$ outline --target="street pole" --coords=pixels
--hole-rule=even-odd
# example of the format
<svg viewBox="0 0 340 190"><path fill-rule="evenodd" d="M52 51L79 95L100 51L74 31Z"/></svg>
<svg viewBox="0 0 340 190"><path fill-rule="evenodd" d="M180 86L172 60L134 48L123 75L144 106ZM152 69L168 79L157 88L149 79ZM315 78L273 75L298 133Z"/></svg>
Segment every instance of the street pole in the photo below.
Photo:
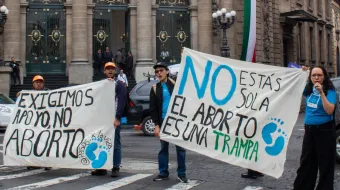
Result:
<svg viewBox="0 0 340 190"><path fill-rule="evenodd" d="M220 53L222 57L230 57L230 49L228 45L227 33L227 29L228 29L234 24L235 20L236 12L234 11L232 11L229 13L228 14L225 8L221 8L223 9L217 11L217 12L212 14L213 19L215 19L214 21L213 30L217 30L218 29L222 30L222 42L220 50ZM215 32L214 33L215 36L219 34Z"/></svg>

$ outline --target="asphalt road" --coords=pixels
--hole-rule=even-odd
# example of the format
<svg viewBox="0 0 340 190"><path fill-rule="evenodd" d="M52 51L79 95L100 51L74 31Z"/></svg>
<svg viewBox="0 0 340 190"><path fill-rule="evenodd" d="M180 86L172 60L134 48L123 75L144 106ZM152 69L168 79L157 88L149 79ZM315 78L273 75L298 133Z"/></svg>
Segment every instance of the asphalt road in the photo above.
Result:
<svg viewBox="0 0 340 190"><path fill-rule="evenodd" d="M152 178L157 175L157 156L160 146L159 140L154 137L146 137L130 128L124 128L121 132L122 140L123 158L120 178L112 178L108 176L99 177L90 175L90 170L84 170L60 169L55 168L50 171L44 171L43 169L27 171L24 167L9 167L3 166L3 156L0 152L0 189L45 189L49 188L49 190L64 189L80 190L81 189L121 189L126 190L145 189L150 190L173 189L171 190L180 189L213 190L217 189L238 190L244 189L248 190L261 189L292 189L292 185L296 175L296 171L299 165L299 159L301 151L301 145L304 132L301 119L300 119L295 127L289 143L287 159L283 176L279 179L275 179L271 177L265 176L256 180L242 179L239 175L247 170L227 164L190 151L187 152L187 175L190 180L189 184L181 184L176 178L176 171L177 165L176 160L175 147L171 145L170 152L170 179L165 181L157 182L153 182ZM335 173L335 189L340 189L340 165L337 165ZM4 134L0 134L1 151L3 147L2 143Z"/></svg>

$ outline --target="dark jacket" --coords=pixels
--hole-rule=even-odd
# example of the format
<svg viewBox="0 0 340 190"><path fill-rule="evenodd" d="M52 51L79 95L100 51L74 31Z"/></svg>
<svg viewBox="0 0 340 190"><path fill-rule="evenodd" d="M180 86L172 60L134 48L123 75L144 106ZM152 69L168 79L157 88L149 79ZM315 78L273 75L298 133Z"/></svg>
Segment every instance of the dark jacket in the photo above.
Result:
<svg viewBox="0 0 340 190"><path fill-rule="evenodd" d="M123 116L125 107L126 107L127 99L126 87L124 83L120 81L117 80L116 83L115 95L117 100L116 102L117 104L116 111L116 115L115 117L120 120L122 117Z"/></svg>
<svg viewBox="0 0 340 190"><path fill-rule="evenodd" d="M150 95L150 111L151 117L155 125L159 125L161 128L162 120L162 114L163 96L163 91L162 87L161 82L158 82L156 85L156 95L153 88L151 88ZM169 91L170 95L172 95L174 87L174 84L168 79L166 83L167 86Z"/></svg>
<svg viewBox="0 0 340 190"><path fill-rule="evenodd" d="M101 65L103 61L103 53L98 53L98 51L95 55L95 62L99 65Z"/></svg>
<svg viewBox="0 0 340 190"><path fill-rule="evenodd" d="M20 71L19 64L16 62L11 61L9 65L13 70L11 71L14 72L19 72Z"/></svg>
<svg viewBox="0 0 340 190"><path fill-rule="evenodd" d="M112 62L113 55L111 51L107 52L108 51L104 51L103 54L103 58L104 64L108 62Z"/></svg>
<svg viewBox="0 0 340 190"><path fill-rule="evenodd" d="M132 68L133 66L133 56L131 55L132 56L128 56L126 59L126 63L128 67L128 68Z"/></svg>

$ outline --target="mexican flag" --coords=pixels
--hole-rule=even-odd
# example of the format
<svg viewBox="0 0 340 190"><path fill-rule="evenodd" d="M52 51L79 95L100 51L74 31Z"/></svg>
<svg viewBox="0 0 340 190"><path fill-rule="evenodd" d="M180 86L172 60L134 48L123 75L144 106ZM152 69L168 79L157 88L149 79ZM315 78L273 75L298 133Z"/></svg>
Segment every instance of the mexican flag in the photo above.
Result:
<svg viewBox="0 0 340 190"><path fill-rule="evenodd" d="M256 62L256 53L255 49L256 37L256 0L244 0L244 23L243 40L242 49L241 60L251 62Z"/></svg>

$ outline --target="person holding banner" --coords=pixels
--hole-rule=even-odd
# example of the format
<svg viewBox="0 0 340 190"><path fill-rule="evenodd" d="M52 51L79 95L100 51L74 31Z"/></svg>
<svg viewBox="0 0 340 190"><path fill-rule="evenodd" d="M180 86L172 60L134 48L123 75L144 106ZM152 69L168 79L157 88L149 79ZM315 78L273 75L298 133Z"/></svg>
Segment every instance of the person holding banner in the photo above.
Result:
<svg viewBox="0 0 340 190"><path fill-rule="evenodd" d="M112 170L111 177L119 177L119 173L121 162L121 142L120 137L121 123L121 119L123 115L125 107L126 101L126 85L121 81L117 80L116 82L115 80L115 87L116 113L115 118L113 122L115 128L114 149L113 167ZM108 80L114 80L115 76L116 65L111 62L109 62L105 64L104 69L104 73L106 76ZM98 169L93 171L92 170L91 174L97 176L106 175L107 171L102 169Z"/></svg>
<svg viewBox="0 0 340 190"><path fill-rule="evenodd" d="M49 89L45 87L45 81L43 77L39 75L35 75L37 76L34 76L32 80L32 84L33 90L38 91L48 91ZM28 166L27 169L27 170L40 169L41 167L32 166ZM45 170L50 170L53 168L49 167L45 167ZM20 92L19 92L15 95L18 97L20 96Z"/></svg>
<svg viewBox="0 0 340 190"><path fill-rule="evenodd" d="M336 100L337 102L335 88L330 79L324 67L320 66L313 67L309 74L309 80L306 86L303 94L306 98L305 130L300 161L300 166L297 171L297 175L294 184L294 190L314 189L316 182L318 171L319 173L319 181L316 190L333 190L335 164L336 142L335 135L336 133L333 115L335 110ZM307 70L307 68L303 66L302 70Z"/></svg>
<svg viewBox="0 0 340 190"><path fill-rule="evenodd" d="M155 74L160 81L155 85L151 88L150 95L150 107L151 117L155 125L155 129L154 132L155 136L159 137L160 127L166 115L167 111L175 84L175 81L169 77L169 69L165 63L158 63L153 67L155 70ZM155 181L159 181L168 179L169 173L168 169L169 155L169 143L160 139L161 145L161 149L158 155L159 175L152 180ZM178 167L177 171L179 180L184 183L188 182L186 175L186 166L185 161L186 151L183 147L176 146L177 159Z"/></svg>

